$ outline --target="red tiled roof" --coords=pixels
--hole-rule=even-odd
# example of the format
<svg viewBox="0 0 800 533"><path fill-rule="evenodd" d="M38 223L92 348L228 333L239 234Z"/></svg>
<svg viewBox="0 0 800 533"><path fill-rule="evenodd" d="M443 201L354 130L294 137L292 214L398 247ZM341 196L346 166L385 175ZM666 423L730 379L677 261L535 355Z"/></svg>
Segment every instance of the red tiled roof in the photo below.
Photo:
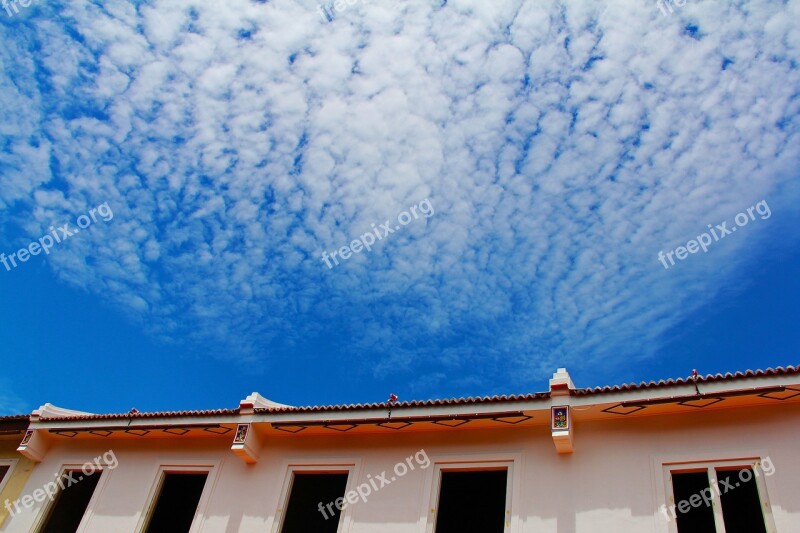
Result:
<svg viewBox="0 0 800 533"><path fill-rule="evenodd" d="M394 408L443 406L542 400L550 398L549 392L531 394L503 396L456 398L440 400L398 402L390 407ZM696 382L692 377L682 378L590 388L576 389L571 391L571 395L584 396L616 392L629 392L641 390L687 385L692 385ZM697 384L760 377L800 374L800 366L788 366L760 370L721 374L710 374L697 377ZM269 408L255 409L258 413L311 412L343 411L356 410L383 409L389 408L389 403L381 403L337 405Z"/></svg>
<svg viewBox="0 0 800 533"><path fill-rule="evenodd" d="M254 413L302 413L367 410L467 405L545 400L551 397L549 392L527 394L441 399L397 402L391 405L387 402L375 403L315 406L258 408L254 409ZM53 418L41 417L41 421L115 420L130 419L233 416L239 415L239 408L196 411L151 412L147 413L92 414ZM619 392L626 392L691 385L696 382L692 377L681 378L590 388L577 389L570 391L573 396L587 396ZM722 374L711 374L696 377L697 384L731 381L742 379L800 374L800 365ZM18 415L23 419L28 415Z"/></svg>
<svg viewBox="0 0 800 533"><path fill-rule="evenodd" d="M199 410L189 411L148 412L106 414L91 414L62 417L42 417L38 420L45 421L66 421L89 420L106 420L131 419L166 418L195 417L226 416L234 416L239 414L239 408L234 409Z"/></svg>
<svg viewBox="0 0 800 533"><path fill-rule="evenodd" d="M578 395L582 396L618 392L626 392L656 388L663 388L676 386L693 385L696 381L691 377L618 385L573 390L571 395ZM708 374L704 376L698 376L696 380L697 384L720 382L751 378L800 374L800 366L790 366L784 367L768 368L764 370L747 370L743 372Z"/></svg>
<svg viewBox="0 0 800 533"><path fill-rule="evenodd" d="M314 412L337 411L343 411L417 407L429 407L459 405L465 405L540 400L550 398L550 392L519 395L511 395L442 399L434 400L398 402L391 405L387 402L363 404L348 404L344 405L288 407L259 408L253 409L257 413Z"/></svg>
<svg viewBox="0 0 800 533"><path fill-rule="evenodd" d="M0 434L18 433L25 429L29 426L29 415L11 415L9 416L0 416Z"/></svg>
<svg viewBox="0 0 800 533"><path fill-rule="evenodd" d="M14 415L0 416L0 422L18 421L29 420L29 415L25 414L21 415Z"/></svg>

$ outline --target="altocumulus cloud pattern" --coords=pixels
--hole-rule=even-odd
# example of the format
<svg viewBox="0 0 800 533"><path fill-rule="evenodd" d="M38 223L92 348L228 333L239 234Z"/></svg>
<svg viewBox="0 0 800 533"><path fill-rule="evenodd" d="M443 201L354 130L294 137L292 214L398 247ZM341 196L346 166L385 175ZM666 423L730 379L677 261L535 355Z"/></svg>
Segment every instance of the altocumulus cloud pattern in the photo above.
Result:
<svg viewBox="0 0 800 533"><path fill-rule="evenodd" d="M116 216L47 257L47 265L62 281L92 292L164 339L189 338L238 360L278 360L304 338L330 338L330 355L369 363L374 372L403 371L435 359L441 371L423 378L429 386L451 371L463 380L540 378L562 364L620 364L626 357L647 357L665 331L703 303L697 294L714 294L765 239L769 224L761 224L667 273L656 259L657 252L683 243L708 225L766 198L774 213L797 203L799 70L800 2L688 2L668 17L651 1L368 1L321 18L316 1L168 1L140 3L38 2L2 23L0 224L15 231L2 237L7 249L106 201ZM437 211L330 271L319 258L425 198Z"/></svg>

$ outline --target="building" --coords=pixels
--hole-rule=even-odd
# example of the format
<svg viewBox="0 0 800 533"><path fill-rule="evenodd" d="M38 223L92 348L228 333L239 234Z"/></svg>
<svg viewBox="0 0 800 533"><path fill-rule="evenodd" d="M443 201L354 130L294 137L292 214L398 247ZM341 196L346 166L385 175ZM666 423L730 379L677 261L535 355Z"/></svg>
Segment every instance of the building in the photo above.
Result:
<svg viewBox="0 0 800 533"><path fill-rule="evenodd" d="M13 500L19 498L35 463L18 452L17 448L29 425L29 417L25 415L0 417L0 504L8 499ZM6 508L0 506L0 527L2 527L7 518L9 513Z"/></svg>
<svg viewBox="0 0 800 533"><path fill-rule="evenodd" d="M17 448L20 460L37 463L23 488L3 491L9 515L0 531L168 532L324 532L369 533L524 532L571 533L800 532L800 467L796 458L800 433L800 367L791 367L588 389L576 388L564 368L554 374L547 392L515 396L486 397L337 406L293 407L274 403L254 392L233 409L153 413L91 414L61 409L48 404L30 414L30 424Z"/></svg>

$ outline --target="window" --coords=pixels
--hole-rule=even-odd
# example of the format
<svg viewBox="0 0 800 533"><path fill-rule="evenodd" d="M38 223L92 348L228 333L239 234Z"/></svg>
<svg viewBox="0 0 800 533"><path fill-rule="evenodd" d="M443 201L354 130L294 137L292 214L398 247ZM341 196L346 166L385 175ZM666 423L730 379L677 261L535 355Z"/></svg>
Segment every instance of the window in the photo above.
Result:
<svg viewBox="0 0 800 533"><path fill-rule="evenodd" d="M348 472L324 472L294 471L292 475L291 487L281 533L337 533L348 477Z"/></svg>
<svg viewBox="0 0 800 533"><path fill-rule="evenodd" d="M775 530L766 497L766 488L763 478L774 473L774 469L765 467L767 462L753 461L717 462L705 464L677 465L667 466L668 492L671 496L669 505L661 510L672 525L672 531L679 533L770 533Z"/></svg>
<svg viewBox="0 0 800 533"><path fill-rule="evenodd" d="M689 503L676 512L677 528L680 533L705 533L715 531L714 512L712 506L701 505L697 507L690 507L692 495L702 495L704 490L709 489L708 473L704 470L699 472L672 473L672 480L674 499L676 503L685 502ZM688 512L684 512L688 507Z"/></svg>
<svg viewBox="0 0 800 533"><path fill-rule="evenodd" d="M47 510L42 526L39 530L40 533L73 533L77 531L91 500L101 476L101 472L97 471L87 475L80 470L67 469L61 477L63 488L57 492L54 500Z"/></svg>
<svg viewBox="0 0 800 533"><path fill-rule="evenodd" d="M17 460L0 460L0 491L2 491L10 476L11 470Z"/></svg>
<svg viewBox="0 0 800 533"><path fill-rule="evenodd" d="M716 470L717 478L721 486L735 488L721 493L722 507L725 529L726 533L766 533L765 522L758 490L755 483L754 469L748 467L734 470Z"/></svg>
<svg viewBox="0 0 800 533"><path fill-rule="evenodd" d="M453 533L467 531L480 531L484 533L502 533L505 527L506 515L508 471L505 467L501 469L466 470L441 470L438 504L436 508L435 533Z"/></svg>
<svg viewBox="0 0 800 533"><path fill-rule="evenodd" d="M145 530L148 533L188 533L194 520L198 507L208 476L208 472L182 472L164 472L156 500L153 507L148 525Z"/></svg>

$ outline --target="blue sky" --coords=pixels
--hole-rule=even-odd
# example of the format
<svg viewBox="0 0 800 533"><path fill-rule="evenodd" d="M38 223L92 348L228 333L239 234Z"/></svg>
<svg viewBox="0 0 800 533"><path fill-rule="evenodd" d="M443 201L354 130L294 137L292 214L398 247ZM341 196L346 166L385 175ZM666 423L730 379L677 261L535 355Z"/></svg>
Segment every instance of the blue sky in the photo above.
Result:
<svg viewBox="0 0 800 533"><path fill-rule="evenodd" d="M3 46L0 52L0 250L10 267L0 266L0 413L27 412L43 403L96 412L231 407L252 391L292 405L384 401L391 391L406 399L544 391L554 369L566 365L579 387L634 381L800 363L800 232L800 40L798 3L695 1L661 10L653 1L359 1L323 17L314 0L42 3L0 11ZM350 244L370 233L381 237L366 251ZM348 257L330 269L322 255L333 251Z"/></svg>

